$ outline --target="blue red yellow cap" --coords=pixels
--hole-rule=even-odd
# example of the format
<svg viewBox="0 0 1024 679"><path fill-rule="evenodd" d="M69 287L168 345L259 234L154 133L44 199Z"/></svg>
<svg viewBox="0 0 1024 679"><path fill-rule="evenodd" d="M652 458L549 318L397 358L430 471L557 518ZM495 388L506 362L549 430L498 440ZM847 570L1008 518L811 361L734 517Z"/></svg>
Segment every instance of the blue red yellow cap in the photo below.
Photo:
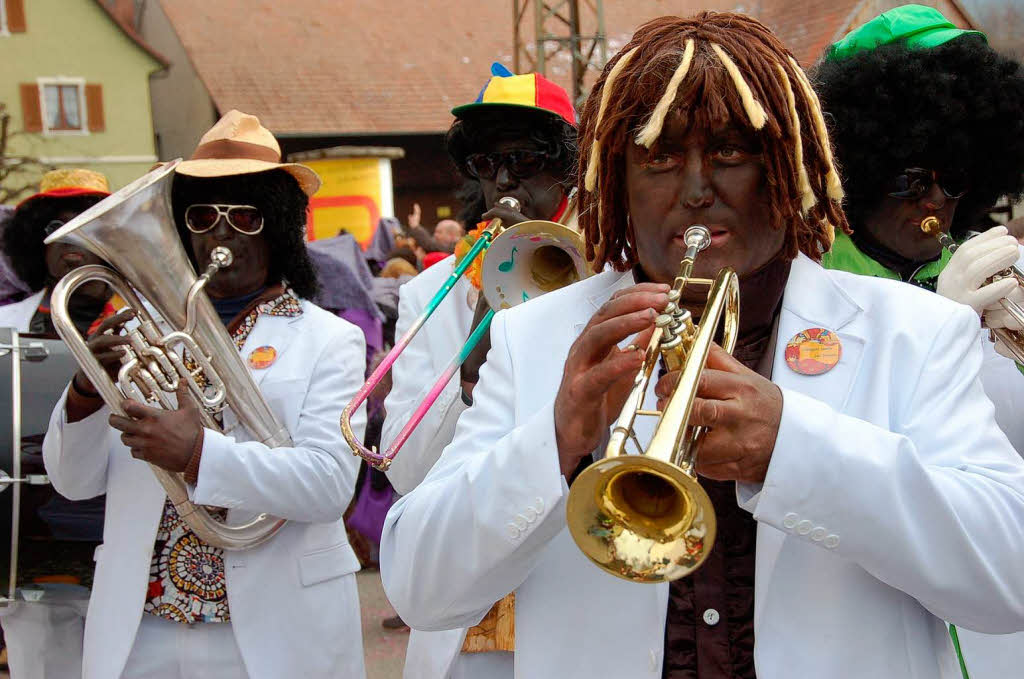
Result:
<svg viewBox="0 0 1024 679"><path fill-rule="evenodd" d="M451 112L459 119L471 111L494 107L519 107L542 111L556 115L572 126L576 127L576 116L570 97L565 90L540 74L532 73L517 76L499 63L493 63L491 69L492 74L474 102L456 107Z"/></svg>

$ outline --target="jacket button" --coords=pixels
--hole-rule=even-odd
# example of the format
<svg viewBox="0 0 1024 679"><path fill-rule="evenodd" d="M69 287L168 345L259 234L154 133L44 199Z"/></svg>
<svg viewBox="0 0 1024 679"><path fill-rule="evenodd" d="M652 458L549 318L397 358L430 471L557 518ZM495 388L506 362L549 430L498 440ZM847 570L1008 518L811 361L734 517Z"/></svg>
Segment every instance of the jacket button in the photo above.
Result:
<svg viewBox="0 0 1024 679"><path fill-rule="evenodd" d="M536 511L539 513L543 513L545 505L543 498L537 496L535 500Z"/></svg>
<svg viewBox="0 0 1024 679"><path fill-rule="evenodd" d="M524 511L525 518L528 522L532 523L538 518L538 514L533 507L527 507Z"/></svg>
<svg viewBox="0 0 1024 679"><path fill-rule="evenodd" d="M514 520L514 523L519 530L525 530L527 525L527 521L525 517L521 515L517 515Z"/></svg>
<svg viewBox="0 0 1024 679"><path fill-rule="evenodd" d="M717 625L720 620L720 614L716 609L710 608L705 610L702 617L704 622L709 626L713 626Z"/></svg>
<svg viewBox="0 0 1024 679"><path fill-rule="evenodd" d="M801 535L806 535L810 533L813 527L812 522L808 520L804 520L799 522L796 526L796 532Z"/></svg>
<svg viewBox="0 0 1024 679"><path fill-rule="evenodd" d="M789 513L784 516L783 522L783 526L788 529L792 529L797 523L799 519L798 515L794 513Z"/></svg>
<svg viewBox="0 0 1024 679"><path fill-rule="evenodd" d="M520 531L518 527L512 523L507 524L507 529L509 537L516 539L520 536Z"/></svg>
<svg viewBox="0 0 1024 679"><path fill-rule="evenodd" d="M826 537L823 544L828 548L833 549L839 545L840 541L839 536L833 534Z"/></svg>
<svg viewBox="0 0 1024 679"><path fill-rule="evenodd" d="M826 530L822 527L818 526L813 529L810 534L811 539L815 541L821 541L825 538L826 534Z"/></svg>

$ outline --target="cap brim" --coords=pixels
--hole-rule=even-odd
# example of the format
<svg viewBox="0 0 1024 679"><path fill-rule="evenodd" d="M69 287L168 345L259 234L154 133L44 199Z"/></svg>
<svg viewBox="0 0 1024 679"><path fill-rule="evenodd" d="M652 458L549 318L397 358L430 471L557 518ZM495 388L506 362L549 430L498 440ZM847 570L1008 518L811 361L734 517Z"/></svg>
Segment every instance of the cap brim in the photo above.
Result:
<svg viewBox="0 0 1024 679"><path fill-rule="evenodd" d="M307 196L312 197L321 186L321 181L318 175L311 169L303 165L295 163L277 163L248 159L203 159L181 161L174 170L179 174L201 178L209 178L258 173L276 170L283 170L295 178L300 188Z"/></svg>
<svg viewBox="0 0 1024 679"><path fill-rule="evenodd" d="M467 113L480 112L488 110L515 109L531 111L537 114L545 114L556 118L576 127L576 122L567 120L565 117L553 111L541 107L522 104L491 102L475 102L454 107L451 111L452 115L458 118L463 118Z"/></svg>
<svg viewBox="0 0 1024 679"><path fill-rule="evenodd" d="M944 44L954 39L969 35L979 36L987 42L987 36L981 31L962 29L953 27L939 30L935 30L917 35L911 36L906 40L906 44L910 47L915 48L933 48Z"/></svg>

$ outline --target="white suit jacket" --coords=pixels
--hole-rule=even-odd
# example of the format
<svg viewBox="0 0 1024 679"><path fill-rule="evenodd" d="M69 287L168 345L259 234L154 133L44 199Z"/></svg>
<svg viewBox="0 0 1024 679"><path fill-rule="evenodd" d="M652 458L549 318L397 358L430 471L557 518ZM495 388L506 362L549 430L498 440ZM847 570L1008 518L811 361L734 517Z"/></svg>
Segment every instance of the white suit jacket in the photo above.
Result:
<svg viewBox="0 0 1024 679"><path fill-rule="evenodd" d="M955 679L959 674L943 619L988 633L1024 630L1024 466L996 424L977 376L982 358L979 317L966 308L903 284L829 271L802 256L794 261L782 304L772 378L783 391L784 407L772 460L764 484L738 486L736 500L758 520L755 591L756 668L759 679L876 678ZM588 562L567 533L565 518L566 482L559 470L552 409L569 347L594 312L617 288L632 284L632 275L607 272L498 315L491 329L492 347L474 395L475 403L460 419L455 438L422 484L390 509L381 544L382 577L391 602L413 628L448 629L477 623L497 598L516 590L516 677L659 677L661 671L668 586L630 583L606 574ZM783 348L790 337L812 326L832 329L842 341L842 360L820 377L800 375L786 367Z"/></svg>
<svg viewBox="0 0 1024 679"><path fill-rule="evenodd" d="M474 310L467 302L472 286L463 275L392 367L393 386L385 402L386 415L381 438L381 447L384 451L392 443L451 359L469 336ZM409 493L421 482L453 437L459 416L468 408L461 399L460 379L455 375L395 458L387 473L389 480L399 494ZM404 672L405 679L442 679L448 676L463 644L466 628L437 631L411 630ZM427 269L399 288L399 314L396 326L396 339L402 336L453 272L455 259L454 254Z"/></svg>
<svg viewBox="0 0 1024 679"><path fill-rule="evenodd" d="M28 327L46 291L45 288L20 301L0 307L0 327L12 328L21 333L28 332Z"/></svg>
<svg viewBox="0 0 1024 679"><path fill-rule="evenodd" d="M303 315L292 318L261 315L240 352L244 360L254 348L269 345L277 349L277 360L267 369L251 371L264 397L291 434L295 447L272 449L252 440L230 411L225 412L225 435L206 429L197 486L190 490L193 503L229 508L228 522L237 523L263 511L289 520L276 536L256 549L223 553L232 627L248 673L254 679L364 677L359 607L354 574L360 566L348 543L342 517L353 493L358 466L338 428L340 412L364 381L365 345L360 329L303 300ZM95 579L86 623L83 668L84 679L114 679L120 675L133 644L143 610L154 542L166 496L147 464L132 457L108 422L109 410L105 407L82 421L67 423L64 397L55 408L44 444L44 461L56 490L74 500L107 493L104 544L97 550ZM352 419L360 437L365 429L365 409Z"/></svg>

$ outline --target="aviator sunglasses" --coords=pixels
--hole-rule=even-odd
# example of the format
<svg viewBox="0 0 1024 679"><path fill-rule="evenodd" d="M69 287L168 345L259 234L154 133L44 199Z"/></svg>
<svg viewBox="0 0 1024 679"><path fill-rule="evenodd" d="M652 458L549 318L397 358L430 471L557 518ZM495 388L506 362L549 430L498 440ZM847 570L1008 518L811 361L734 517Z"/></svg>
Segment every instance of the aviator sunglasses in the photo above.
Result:
<svg viewBox="0 0 1024 679"><path fill-rule="evenodd" d="M478 179L493 180L496 176L500 167L504 166L510 174L519 179L529 178L543 170L548 161L548 155L545 151L527 150L512 150L507 152L478 153L467 156L465 160L465 168L470 175Z"/></svg>
<svg viewBox="0 0 1024 679"><path fill-rule="evenodd" d="M263 227L263 218L259 209L250 205L194 204L186 208L185 219L187 229L196 234L201 234L210 231L218 222L221 215L225 216L228 224L238 232L247 235L255 235L261 232Z"/></svg>
<svg viewBox="0 0 1024 679"><path fill-rule="evenodd" d="M908 168L893 178L890 183L888 195L896 199L916 200L926 195L931 189L933 185L938 184L947 199L960 199L968 192L968 181L966 173L962 171L941 172L922 168Z"/></svg>

